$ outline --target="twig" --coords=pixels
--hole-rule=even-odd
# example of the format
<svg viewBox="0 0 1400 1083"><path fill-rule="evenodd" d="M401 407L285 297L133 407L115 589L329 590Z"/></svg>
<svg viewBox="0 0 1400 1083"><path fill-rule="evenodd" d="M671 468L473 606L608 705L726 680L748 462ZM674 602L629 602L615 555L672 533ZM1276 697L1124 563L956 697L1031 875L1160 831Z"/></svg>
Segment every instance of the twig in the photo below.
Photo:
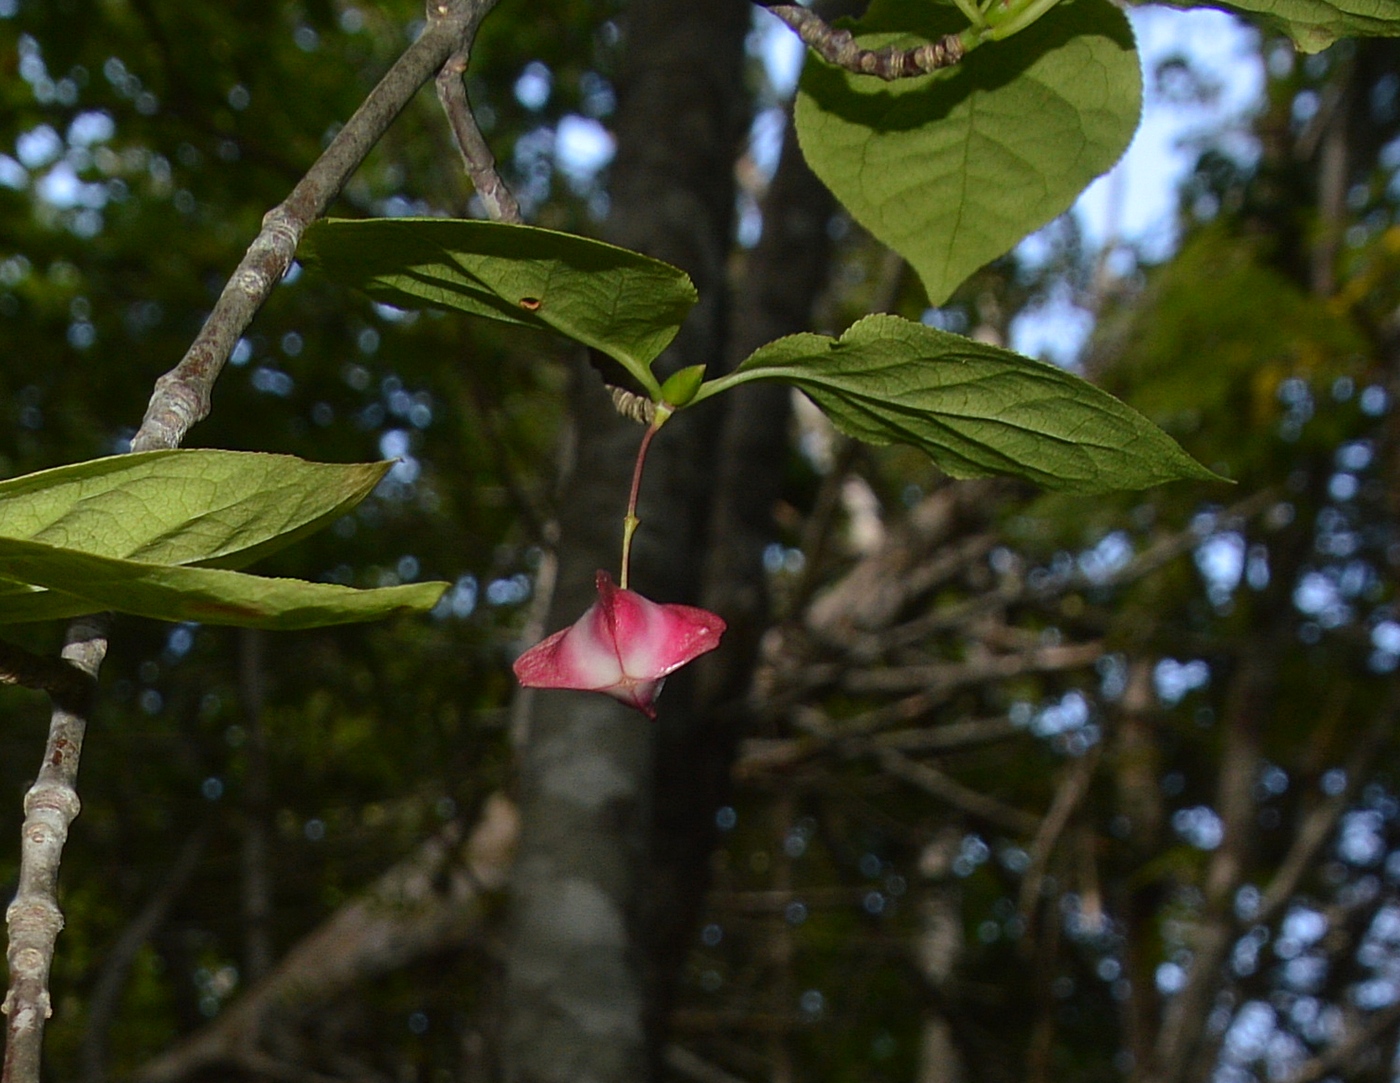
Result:
<svg viewBox="0 0 1400 1083"><path fill-rule="evenodd" d="M466 170L491 219L509 223L519 223L523 220L517 201L497 172L494 157L471 111L463 79L467 64L467 52L460 51L453 54L442 67L436 78L436 91L462 155Z"/></svg>
<svg viewBox="0 0 1400 1083"><path fill-rule="evenodd" d="M11 684L48 692L56 698L79 702L92 686L93 678L65 659L40 656L12 643L0 641L0 683Z"/></svg>
<svg viewBox="0 0 1400 1083"><path fill-rule="evenodd" d="M398 59L288 196L264 217L262 228L225 287L203 327L178 366L159 378L140 429L132 441L132 451L177 447L192 425L208 414L213 386L236 342L289 267L303 231L321 215L417 90L440 70L450 57L467 54L480 21L496 0L430 0L426 30Z"/></svg>
<svg viewBox="0 0 1400 1083"><path fill-rule="evenodd" d="M1270 923L1291 900L1304 875L1315 866L1318 853L1332 835L1343 812L1354 802L1370 767L1394 728L1399 707L1393 698L1361 737L1345 767L1346 784L1340 792L1314 806L1302 818L1288 852L1262 894L1258 908L1247 918L1253 923Z"/></svg>
<svg viewBox="0 0 1400 1083"><path fill-rule="evenodd" d="M226 285L198 336L176 367L159 378L142 422L130 445L133 451L178 447L190 427L208 414L213 385L238 339L290 265L302 232L323 212L419 88L453 56L467 56L478 26L497 0L429 0L426 31L398 59L284 201L264 217L262 228ZM74 788L92 688L106 649L107 616L101 614L72 622L62 657L87 676L86 688L52 689L54 704L48 746L38 779L26 797L18 894L8 910L10 986L2 1008L7 1016L7 1043L0 1083L37 1083L40 1073L43 1028L51 1011L48 980L55 942L64 921L55 897L58 868L68 828L81 806Z"/></svg>
<svg viewBox="0 0 1400 1083"><path fill-rule="evenodd" d="M841 683L842 689L856 694L909 692L918 689L928 690L931 694L944 695L955 689L991 681L1008 679L1030 673L1045 673L1079 668L1093 664L1107 652L1102 642L1083 643L1040 647L1022 652L981 657L964 662L939 662L853 671L846 674Z"/></svg>
<svg viewBox="0 0 1400 1083"><path fill-rule="evenodd" d="M269 974L202 1029L183 1039L131 1074L139 1083L176 1083L218 1064L248 1064L247 1056L262 1057L261 1045L269 1020L290 1017L349 988L424 955L466 942L479 931L487 910L487 896L503 889L514 857L518 825L516 807L500 793L483 802L480 818L463 844L461 825L452 823L382 875L363 894L347 902L284 954Z"/></svg>
<svg viewBox="0 0 1400 1083"><path fill-rule="evenodd" d="M929 42L911 49L900 49L892 46L877 50L866 50L857 45L849 31L832 27L815 12L795 4L761 4L797 33L801 40L828 62L857 74L871 75L887 81L920 76L957 64L965 56L966 46L958 34L948 34L936 42Z"/></svg>
<svg viewBox="0 0 1400 1083"><path fill-rule="evenodd" d="M893 748L876 748L874 758L885 772L917 787L975 818L1018 836L1033 836L1040 826L1039 818L963 785L941 771L910 758Z"/></svg>
<svg viewBox="0 0 1400 1083"><path fill-rule="evenodd" d="M189 884L209 837L208 831L202 828L187 837L169 873L132 922L128 924L108 950L90 998L80 1048L84 1083L102 1083L107 1077L106 1065L108 1029L115 1014L132 965L142 947L163 923L171 908Z"/></svg>
<svg viewBox="0 0 1400 1083"><path fill-rule="evenodd" d="M736 780L768 772L794 769L819 756L854 742L862 747L882 746L906 753L946 753L1010 739L1028 734L1028 730L1005 717L978 719L894 730L887 728L905 722L917 722L934 711L942 699L918 694L850 720L843 720L838 728L824 719L820 725L803 726L799 714L793 721L807 732L800 738L755 738L744 741L733 771Z"/></svg>
<svg viewBox="0 0 1400 1083"><path fill-rule="evenodd" d="M1101 746L1096 746L1089 754L1076 760L1058 784L1050 809L1042 820L1029 850L1031 862L1022 880L1018 909L1024 919L1033 920L1051 855L1063 831L1087 794L1101 754Z"/></svg>
<svg viewBox="0 0 1400 1083"><path fill-rule="evenodd" d="M273 881L269 856L271 849L269 815L270 798L268 742L263 720L266 691L263 651L266 633L259 629L238 629L239 694L246 732L244 769L245 773L240 890L244 940L244 978L250 985L256 983L270 970L274 960L272 933Z"/></svg>
<svg viewBox="0 0 1400 1083"><path fill-rule="evenodd" d="M1302 1064L1290 1075L1285 1078L1285 1083L1313 1083L1340 1071L1353 1078L1361 1074L1350 1070L1348 1062L1360 1054L1375 1053L1387 1031L1400 1028L1400 1004L1393 1004L1375 1012L1366 1023L1348 1036Z"/></svg>
<svg viewBox="0 0 1400 1083"><path fill-rule="evenodd" d="M5 1083L30 1083L39 1080L43 1031L51 1010L48 981L55 940L64 923L56 895L58 870L69 827L80 808L75 783L92 690L106 647L106 616L96 615L73 621L61 657L88 678L85 689L76 697L55 696L48 740L38 777L25 797L18 892L6 912L10 985L2 1008L7 1018L6 1055L0 1079Z"/></svg>
<svg viewBox="0 0 1400 1083"><path fill-rule="evenodd" d="M666 1046L665 1059L667 1067L676 1073L697 1083L746 1083L742 1079L715 1065L682 1046L675 1044Z"/></svg>

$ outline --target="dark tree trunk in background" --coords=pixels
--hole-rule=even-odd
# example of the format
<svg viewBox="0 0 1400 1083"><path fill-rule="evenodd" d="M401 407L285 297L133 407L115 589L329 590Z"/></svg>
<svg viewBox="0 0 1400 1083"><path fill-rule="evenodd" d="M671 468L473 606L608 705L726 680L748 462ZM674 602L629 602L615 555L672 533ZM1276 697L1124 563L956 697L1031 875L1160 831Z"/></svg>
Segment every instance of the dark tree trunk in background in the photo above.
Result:
<svg viewBox="0 0 1400 1083"><path fill-rule="evenodd" d="M773 519L788 452L791 391L785 386L749 385L727 395L727 411L711 452L715 489L702 602L729 622L724 647L694 667L694 711L663 717L655 764L656 809L651 836L646 918L654 976L648 984L653 1036L661 1035L674 1000L676 978L690 948L709 881L710 855L716 842L715 812L729 797L731 768L747 717L744 699L769 611L762 551L777 535ZM726 363L731 368L764 342L809 328L811 309L828 276L830 243L827 228L835 201L807 168L789 130L780 164L764 203L763 234L737 284Z"/></svg>
<svg viewBox="0 0 1400 1083"><path fill-rule="evenodd" d="M513 883L503 1048L506 1077L514 1083L634 1081L648 1078L651 986L662 978L644 956L658 938L644 928L642 893L653 801L655 727L638 714L601 696L550 692L537 694L521 762L521 840ZM613 208L606 239L675 263L693 276L701 300L658 368L663 372L694 363L718 367L725 336L725 276L734 207L733 163L749 116L742 67L751 8L741 0L698 5L682 0L648 0L631 5L625 25L627 47L616 127L619 149L612 176ZM593 601L596 569L616 570L628 483L642 428L617 417L594 374L575 373L576 457L561 500L560 576L549 622L551 630L571 622ZM672 420L653 446L638 514L643 521L634 546L633 586L658 600L697 602L714 476L710 465L718 412L699 410ZM672 687L662 701L661 733L687 729L687 688Z"/></svg>

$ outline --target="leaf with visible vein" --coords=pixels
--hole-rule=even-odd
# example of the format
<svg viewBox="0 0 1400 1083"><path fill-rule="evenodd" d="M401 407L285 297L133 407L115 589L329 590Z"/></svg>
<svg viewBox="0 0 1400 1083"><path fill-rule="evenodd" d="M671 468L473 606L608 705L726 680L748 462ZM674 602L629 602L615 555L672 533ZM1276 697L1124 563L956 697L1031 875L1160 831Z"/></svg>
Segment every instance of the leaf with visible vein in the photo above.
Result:
<svg viewBox="0 0 1400 1083"><path fill-rule="evenodd" d="M955 67L928 76L889 83L837 69L812 56L805 63L794 120L802 151L814 171L863 226L909 261L920 276L932 304L941 305L967 276L1067 209L1086 186L1115 163L1127 147L1138 124L1141 100L1139 63L1127 18L1107 0L1079 0L1060 4L1027 29L973 50ZM963 19L953 7L921 0L875 0L855 33L864 48L910 47L962 29Z"/></svg>
<svg viewBox="0 0 1400 1083"><path fill-rule="evenodd" d="M235 568L244 566L306 536L361 502L393 464L315 464L292 456L205 449L175 449L107 457L0 480L0 536L38 541L62 548L156 564L196 564ZM17 621L65 618L102 608L65 593L47 591L26 583L0 581L0 620Z"/></svg>
<svg viewBox="0 0 1400 1083"><path fill-rule="evenodd" d="M312 225L301 242L299 257L335 281L358 288L375 300L410 309L430 304L519 325L557 332L614 358L653 395L660 389L650 364L672 340L696 298L695 288L684 271L629 250L570 234L528 226L469 220L405 218L355 221L333 219Z"/></svg>
<svg viewBox="0 0 1400 1083"><path fill-rule="evenodd" d="M331 584L261 577L224 569L163 565L99 556L33 541L0 537L0 577L48 588L85 602L87 612L109 609L157 619L287 630L375 619L399 613L430 610L450 584L438 581L364 590ZM6 611L0 596L0 620L19 620Z"/></svg>
<svg viewBox="0 0 1400 1083"><path fill-rule="evenodd" d="M875 315L857 322L838 340L815 334L798 334L767 344L745 360L727 381L779 380L801 388L846 434L875 444L906 443L923 449L948 475L963 478L1011 474L1050 488L1084 493L1144 488L1176 479L1220 479L1185 453L1178 444L1139 413L1093 385L1057 367L893 316Z"/></svg>
<svg viewBox="0 0 1400 1083"><path fill-rule="evenodd" d="M0 481L0 536L31 539L96 554L166 564L195 563L240 568L315 531L363 500L391 467L390 462L341 464L313 463L293 456L206 449L176 449L112 456L54 468Z"/></svg>
<svg viewBox="0 0 1400 1083"><path fill-rule="evenodd" d="M1165 0L1171 6L1184 8L1206 6L1248 16L1265 27L1288 35L1302 52L1317 53L1342 38L1370 36L1400 37L1400 0L1211 0L1205 3L1192 3L1187 0Z"/></svg>

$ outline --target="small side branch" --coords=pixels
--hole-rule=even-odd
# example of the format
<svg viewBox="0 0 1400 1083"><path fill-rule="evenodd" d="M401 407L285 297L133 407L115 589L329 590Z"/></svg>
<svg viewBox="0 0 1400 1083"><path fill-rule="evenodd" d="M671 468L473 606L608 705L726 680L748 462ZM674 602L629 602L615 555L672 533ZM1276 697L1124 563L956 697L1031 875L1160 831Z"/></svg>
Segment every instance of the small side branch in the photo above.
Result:
<svg viewBox="0 0 1400 1083"><path fill-rule="evenodd" d="M269 1020L285 1019L423 956L465 943L479 932L488 912L488 896L504 889L514 857L518 831L518 812L510 800L498 792L485 800L479 819L463 844L461 825L453 822L385 873L363 894L347 902L284 954L270 973L200 1030L182 1039L130 1075L137 1083L178 1083L195 1076L205 1077L215 1065L241 1065L252 1070L249 1057L258 1058L256 1071L267 1075L263 1045ZM297 1080L313 1078L303 1072Z"/></svg>
<svg viewBox="0 0 1400 1083"><path fill-rule="evenodd" d="M857 74L871 75L887 81L920 76L958 64L968 49L959 34L950 34L935 42L929 42L911 49L888 47L878 50L866 50L857 45L849 31L832 27L812 10L795 4L762 4L797 34L800 39L827 62Z"/></svg>
<svg viewBox="0 0 1400 1083"><path fill-rule="evenodd" d="M65 658L53 658L37 655L15 644L0 640L0 683L17 685L50 693L54 699L71 703L82 702L89 694L96 676L81 669Z"/></svg>
<svg viewBox="0 0 1400 1083"><path fill-rule="evenodd" d="M107 1079L107 1041L110 1028L126 985L127 977L142 948L161 925L192 879L209 838L209 832L201 828L186 838L169 873L132 922L128 924L107 951L89 1000L80 1051L83 1083L104 1083Z"/></svg>
<svg viewBox="0 0 1400 1083"><path fill-rule="evenodd" d="M1033 837L1041 827L1039 818L963 785L936 768L910 758L895 749L882 747L875 750L874 758L885 772L914 786L979 820L1017 836Z"/></svg>
<svg viewBox="0 0 1400 1083"><path fill-rule="evenodd" d="M1400 712L1400 696L1393 696L1391 702L1382 710L1359 740L1345 767L1346 784L1341 791L1310 809L1301 817L1288 852L1263 891L1258 908L1249 917L1252 922L1269 923L1276 919L1293 899L1298 886L1309 871L1316 867L1319 853L1333 835L1342 815L1355 800L1377 756L1394 731Z"/></svg>
<svg viewBox="0 0 1400 1083"><path fill-rule="evenodd" d="M497 171L494 157L478 125L470 107L463 78L467 64L467 53L460 51L448 59L436 77L436 91L462 155L466 170L491 220L517 224L523 220L517 201Z"/></svg>
<svg viewBox="0 0 1400 1083"><path fill-rule="evenodd" d="M496 0L436 0L428 5L428 24L423 34L398 59L288 196L264 217L262 228L224 288L203 328L177 366L159 379L140 429L131 444L134 451L177 447L190 427L207 415L214 384L234 346L292 262L301 234L322 214L415 93L454 55L466 55L477 27Z"/></svg>
<svg viewBox="0 0 1400 1083"><path fill-rule="evenodd" d="M264 217L262 227L220 295L202 329L178 365L158 379L145 415L130 444L133 451L178 447L190 428L209 413L212 389L235 344L288 269L304 229L322 214L415 93L453 57L468 55L477 27L497 0L429 0L425 32L398 59L284 201ZM0 1083L37 1083L40 1077L43 1028L51 1011L48 980L56 939L64 921L55 895L59 865L69 827L81 807L74 785L96 676L106 651L107 617L99 614L72 622L60 663L43 662L16 648L0 648L0 680L49 690L54 703L49 739L39 776L26 797L18 893L7 911L9 989L0 1010L7 1016L5 1057Z"/></svg>
<svg viewBox="0 0 1400 1083"><path fill-rule="evenodd" d="M39 1079L44 1026L51 1012L48 979L56 938L64 923L57 899L58 870L69 827L80 808L75 782L95 678L106 650L106 617L98 615L73 621L61 658L88 679L77 696L55 695L48 740L38 777L25 797L18 892L6 912L10 984L2 1009L8 1020L2 1083L28 1083Z"/></svg>

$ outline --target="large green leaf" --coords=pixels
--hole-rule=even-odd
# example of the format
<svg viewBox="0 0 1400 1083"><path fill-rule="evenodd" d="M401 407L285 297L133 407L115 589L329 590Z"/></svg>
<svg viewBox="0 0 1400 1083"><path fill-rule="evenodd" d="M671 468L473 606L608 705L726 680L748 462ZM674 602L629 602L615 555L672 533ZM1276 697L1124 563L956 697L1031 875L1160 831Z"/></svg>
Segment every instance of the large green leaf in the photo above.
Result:
<svg viewBox="0 0 1400 1083"><path fill-rule="evenodd" d="M438 582L418 583L363 591L332 584L260 577L223 569L162 565L100 556L28 540L0 537L0 576L48 588L85 603L79 611L114 610L168 621L187 621L285 630L375 619L401 612L422 611L433 607L449 584ZM14 615L0 598L0 620L35 619Z"/></svg>
<svg viewBox="0 0 1400 1083"><path fill-rule="evenodd" d="M64 619L84 614L101 611L104 606L73 595L46 589L21 582L0 579L0 623L16 623Z"/></svg>
<svg viewBox="0 0 1400 1083"><path fill-rule="evenodd" d="M975 49L958 66L924 77L891 83L837 69L809 55L796 104L796 128L804 155L816 173L861 224L909 261L919 274L933 304L942 304L968 275L1065 210L1094 178L1111 167L1130 143L1140 115L1141 78L1131 30L1124 15L1106 0L1077 0L1059 5L1026 30ZM955 8L922 0L875 0L856 33L858 42L869 48L912 45L963 29L965 22Z"/></svg>
<svg viewBox="0 0 1400 1083"><path fill-rule="evenodd" d="M1175 479L1215 477L1147 419L1112 396L1060 368L893 316L875 315L857 322L838 341L818 334L800 334L777 340L755 351L731 376L714 382L716 387L754 380L778 380L800 387L847 435L876 444L905 443L924 449L947 474L961 478L1010 474L1052 489L1086 492L1144 488Z"/></svg>
<svg viewBox="0 0 1400 1083"><path fill-rule="evenodd" d="M218 450L178 449L114 456L46 470L0 481L0 536L38 541L61 548L155 564L197 564L240 568L309 534L362 500L390 467L389 463L351 464L312 463L292 456ZM20 582L0 582L0 620L60 619L101 608L85 600Z"/></svg>
<svg viewBox="0 0 1400 1083"><path fill-rule="evenodd" d="M637 253L580 236L527 226L468 220L406 218L355 221L333 220L312 225L301 242L300 257L335 280L363 290L374 299L401 307L418 307L427 303L526 326L556 331L615 358L653 395L660 391L649 365L672 340L697 296L685 272Z"/></svg>
<svg viewBox="0 0 1400 1083"><path fill-rule="evenodd" d="M1314 53L1326 48L1340 38L1356 36L1400 36L1400 0L1210 0L1205 4L1191 3L1186 0L1166 0L1174 7L1210 6L1248 16L1269 28L1288 35L1302 52Z"/></svg>
<svg viewBox="0 0 1400 1083"><path fill-rule="evenodd" d="M219 450L177 449L123 455L86 461L0 481L0 536L30 539L91 553L165 564L193 563L239 568L316 530L363 500L392 465L388 462L343 464L312 463L293 456Z"/></svg>

